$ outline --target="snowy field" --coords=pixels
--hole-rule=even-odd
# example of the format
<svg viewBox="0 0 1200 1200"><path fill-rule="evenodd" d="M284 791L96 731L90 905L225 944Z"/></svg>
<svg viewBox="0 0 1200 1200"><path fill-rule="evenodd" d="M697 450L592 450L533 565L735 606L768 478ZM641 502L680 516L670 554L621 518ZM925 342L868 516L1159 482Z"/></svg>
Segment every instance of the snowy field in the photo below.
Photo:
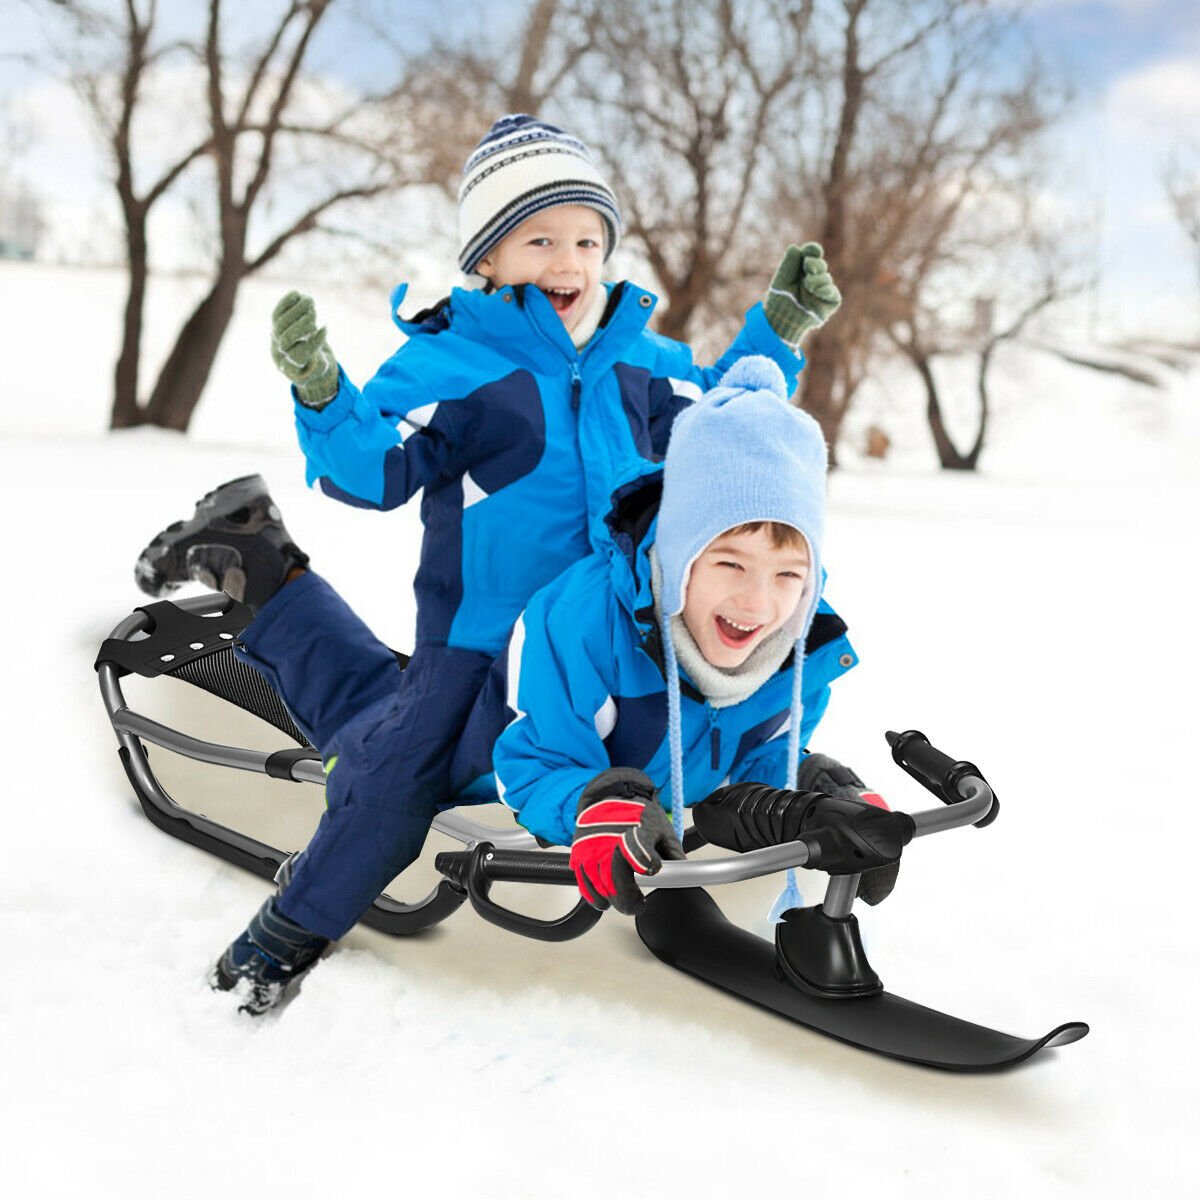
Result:
<svg viewBox="0 0 1200 1200"><path fill-rule="evenodd" d="M668 970L643 951L629 921L611 913L582 940L555 946L513 937L463 911L411 942L356 929L280 1015L252 1023L203 986L205 969L266 895L266 884L158 832L142 816L120 769L91 666L101 639L139 600L130 571L141 544L217 482L255 469L265 473L297 539L389 643L409 644L416 510L380 515L346 509L305 490L285 397L266 359L266 316L278 287L249 293L191 439L153 431L103 433L117 294L109 277L6 266L0 272L0 322L20 362L7 366L0 431L8 660L6 830L0 849L0 1194L25 1198L449 1195L549 1198L584 1193L638 1197L1197 1195L1193 1116L1200 1108L1194 867L1200 822L1189 781L1200 668L1195 622L1199 371L1157 392L1027 352L1000 359L994 444L978 477L938 473L916 423L897 415L895 462L849 462L831 483L830 598L847 618L863 663L841 683L815 746L847 760L896 807L925 808L932 799L890 764L883 729L917 727L950 753L978 762L1004 804L996 824L922 840L907 850L895 895L861 917L873 963L893 992L1025 1036L1077 1018L1092 1023L1091 1036L1004 1075L955 1076L911 1067L825 1040ZM262 800L251 777L194 766L170 778L175 794L216 815L242 809L288 838L315 817L318 789L284 785ZM351 371L363 377L391 344L382 296L374 306L331 300L330 333ZM155 716L220 723L177 684L140 691L127 692ZM723 888L719 897L734 918L764 934L772 883ZM433 871L425 860L393 886L402 899L425 894ZM878 399L879 411L902 414L903 392ZM802 891L818 899L818 876L803 877Z"/></svg>

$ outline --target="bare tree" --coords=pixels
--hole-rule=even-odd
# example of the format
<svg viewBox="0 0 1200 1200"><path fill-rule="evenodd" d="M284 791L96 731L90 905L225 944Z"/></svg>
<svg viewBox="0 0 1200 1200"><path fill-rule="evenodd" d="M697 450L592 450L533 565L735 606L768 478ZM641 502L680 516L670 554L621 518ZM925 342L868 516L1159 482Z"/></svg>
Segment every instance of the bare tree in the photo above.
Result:
<svg viewBox="0 0 1200 1200"><path fill-rule="evenodd" d="M1026 284L1003 326L995 327L996 296L977 295L973 306L974 320L969 327L954 329L929 319L931 314L927 311L918 316L919 306L915 301L907 317L888 327L891 339L920 377L926 396L926 415L941 468L953 470L976 470L986 442L991 410L989 375L998 348L1019 338L1031 321L1044 310L1078 291L1068 276L1060 273L1053 261L1045 261L1040 271L1021 277ZM938 358L973 356L976 360L976 412L973 438L967 449L959 449L948 427L935 365Z"/></svg>
<svg viewBox="0 0 1200 1200"><path fill-rule="evenodd" d="M1040 127L1041 113L1021 104L1011 107L1009 120L993 123L956 163L952 174L934 173L935 191L919 188L916 207L906 215L904 235L892 247L899 271L881 292L875 315L882 323L889 339L918 373L926 395L926 416L942 468L974 471L985 445L990 411L988 376L998 348L1020 337L1035 316L1086 287L1085 268L1070 248L1075 244L1060 219L1051 219L1041 201L1047 171L1027 143ZM962 451L951 436L944 413L934 360L974 358L977 364L975 425L970 447ZM1015 161L999 164L996 148L1007 141L1020 153Z"/></svg>
<svg viewBox="0 0 1200 1200"><path fill-rule="evenodd" d="M210 0L204 35L175 42L157 37L155 0L122 0L122 65L115 75L93 72L92 105L104 121L115 164L130 258L130 296L113 413L114 425L148 421L185 429L227 323L239 281L274 258L288 242L317 227L332 206L411 182L435 183L452 197L463 158L497 112L526 109L581 131L606 160L625 207L628 243L642 251L668 304L658 326L672 336L714 342L761 292L787 241L819 236L847 301L837 319L810 341L802 396L834 447L845 415L876 354L900 344L889 332L924 303L919 294L953 246L964 205L1029 144L1050 117L1036 70L1013 67L1020 55L1006 35L1012 10L994 12L980 0L530 0L510 37L436 42L416 66L399 46L390 129L412 131L403 144L380 142L368 116L385 109L389 96L355 97L336 114L318 121L296 115L301 65L331 0L293 0L240 70L224 47L220 0ZM187 322L145 402L139 403L138 362L147 272L146 225L150 209L184 177L209 179L218 219L212 287ZM206 127L150 180L134 179L133 128L148 75L172 54L200 63L206 90ZM284 144L330 147L355 165L269 236L258 233L268 181L277 173Z"/></svg>
<svg viewBox="0 0 1200 1200"><path fill-rule="evenodd" d="M1193 146L1187 150L1178 149L1173 153L1163 170L1163 185L1175 219L1191 245L1199 283L1200 279L1200 146Z"/></svg>
<svg viewBox="0 0 1200 1200"><path fill-rule="evenodd" d="M773 147L789 135L796 90L804 71L804 43L813 8L812 0L641 0L637 3L569 0L565 7L589 33L589 41L557 88L547 94L552 107L586 129L620 188L628 236L644 253L667 303L657 325L667 335L683 338L696 329L697 317L727 323L730 292L742 293L746 277L755 277L760 294L789 239L802 231L774 232L767 261L760 258Z"/></svg>
<svg viewBox="0 0 1200 1200"><path fill-rule="evenodd" d="M757 299L788 240L820 239L846 301L836 319L808 341L802 399L835 447L845 414L877 354L896 351L889 331L951 252L966 206L988 179L1008 179L1059 109L1035 58L1014 34L1019 19L1010 9L972 0L563 0L541 48L560 61L570 52L571 69L545 97L548 109L582 130L597 145L621 191L629 243L642 251L668 304L657 327L673 336L712 344L728 333L740 310ZM1002 236L989 244L992 256L1004 252Z"/></svg>
<svg viewBox="0 0 1200 1200"><path fill-rule="evenodd" d="M1017 17L1010 11L994 11L985 3L953 0L843 0L826 8L817 55L826 77L822 89L830 99L826 127L807 163L798 161L785 202L821 210L820 238L845 299L839 316L809 341L810 365L802 377L802 404L819 420L831 448L876 353L894 341L886 333L912 304L958 231L964 208L988 179L1003 180L1025 156L1059 110L1058 96L1049 94L1041 67L1013 35ZM992 239L992 254L1004 253L1003 237Z"/></svg>
<svg viewBox="0 0 1200 1200"><path fill-rule="evenodd" d="M71 20L74 82L103 133L114 170L114 183L123 221L128 282L121 346L114 372L113 428L149 423L184 431L188 426L233 313L240 282L273 261L290 241L320 227L322 217L340 203L393 190L409 178L403 152L385 122L372 122L385 97L354 95L312 117L298 101L303 64L333 0L293 0L281 6L254 48L244 55L230 51L221 0L208 0L203 30L182 37L165 34L157 0L123 0L119 10L80 2L59 3ZM181 325L170 353L143 401L141 381L143 325L151 263L148 227L152 212L186 175L203 180L215 218L210 283L205 295ZM189 137L186 121L168 159L144 179L147 152L138 142L138 126L145 121L157 73L170 63L197 68L202 84L202 126ZM291 163L293 189L305 198L271 226L265 212L269 184L282 160ZM295 186L295 165L323 157L339 168L311 173L302 189Z"/></svg>
<svg viewBox="0 0 1200 1200"><path fill-rule="evenodd" d="M997 225L984 236L966 217L988 187L1038 186L1038 176L1024 167L1039 136L1064 107L1035 55L1019 37L1019 16L1013 9L977 0L544 0L530 7L517 78L542 82L506 93L581 131L598 148L621 194L629 243L642 252L667 303L657 328L708 348L726 335L743 307L759 298L787 240L820 239L846 301L836 319L807 342L802 398L835 448L843 420L874 361L901 345L905 320L922 355L946 354L955 342L938 339L948 330L927 319L949 264L969 253L978 268L956 280L964 303L989 299L977 290L979 265L999 261L1024 235L1019 225ZM1005 313L998 346L1031 319L1005 295L991 297ZM454 70L483 108L501 93L472 82L489 74L481 60L477 70ZM982 366L981 396L995 352L975 342ZM948 463L960 457L947 440L942 447ZM511 70L497 76L511 85Z"/></svg>
<svg viewBox="0 0 1200 1200"><path fill-rule="evenodd" d="M480 132L501 111L529 111L580 133L599 155L622 201L627 242L646 256L666 303L656 323L662 331L680 338L702 326L731 324L730 306L740 302L746 278L754 278L760 295L790 236L803 237L804 229L766 237L766 202L771 186L767 163L774 144L790 135L785 99L803 73L804 37L814 0L536 0L528 5L515 39L495 44L477 38L470 48L442 46L408 93L423 97L435 133L429 138L442 152L440 178L448 195L457 188L459 166Z"/></svg>
<svg viewBox="0 0 1200 1200"><path fill-rule="evenodd" d="M446 36L435 38L418 71L411 71L396 117L408 120L415 105L423 127L422 148L428 162L424 175L451 199L456 199L462 165L483 133L500 114L521 112L544 116L558 106L550 99L566 85L581 59L593 49L593 32L579 5L571 0L526 0L521 19L508 35L478 36L467 40ZM398 58L405 54L403 45L391 36ZM486 19L487 5L478 17Z"/></svg>

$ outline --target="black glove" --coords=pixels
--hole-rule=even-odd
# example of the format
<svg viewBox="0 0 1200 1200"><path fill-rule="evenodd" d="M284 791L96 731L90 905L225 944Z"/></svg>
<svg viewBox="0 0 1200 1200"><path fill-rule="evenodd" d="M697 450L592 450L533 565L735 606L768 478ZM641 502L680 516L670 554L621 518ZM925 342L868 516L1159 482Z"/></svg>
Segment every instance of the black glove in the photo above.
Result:
<svg viewBox="0 0 1200 1200"><path fill-rule="evenodd" d="M855 874L894 864L916 827L908 814L887 812L860 800L837 798L817 793L797 793L811 800L805 810L800 839L809 844L813 852L808 865L835 875Z"/></svg>
<svg viewBox="0 0 1200 1200"><path fill-rule="evenodd" d="M887 812L888 807L881 794L869 790L853 770L829 756L821 754L808 754L801 762L797 777L799 790L822 792L837 799L863 801ZM899 859L893 862L862 871L856 895L870 905L876 905L888 896L893 889L898 875Z"/></svg>
<svg viewBox="0 0 1200 1200"><path fill-rule="evenodd" d="M804 838L814 846L813 866L838 874L861 873L858 894L869 903L878 903L890 892L897 876L899 852L912 836L914 825L908 814L890 812L878 793L868 792L853 771L825 755L807 755L799 770L800 790L776 789L767 785L745 782L720 788L693 809L696 830L712 844L742 852Z"/></svg>
<svg viewBox="0 0 1200 1200"><path fill-rule="evenodd" d="M626 915L635 915L645 904L644 896L634 880L634 873L653 875L661 868L663 858L679 860L686 858L651 780L640 770L617 767L601 773L583 790L569 859L581 893L587 902L601 911L610 905Z"/></svg>

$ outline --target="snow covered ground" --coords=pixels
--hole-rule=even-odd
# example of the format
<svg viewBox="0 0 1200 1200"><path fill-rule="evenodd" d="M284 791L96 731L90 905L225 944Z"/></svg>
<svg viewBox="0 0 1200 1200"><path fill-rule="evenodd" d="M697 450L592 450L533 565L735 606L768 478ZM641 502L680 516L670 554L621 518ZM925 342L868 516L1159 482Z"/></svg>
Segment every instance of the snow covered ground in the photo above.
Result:
<svg viewBox="0 0 1200 1200"><path fill-rule="evenodd" d="M1004 803L999 822L915 843L890 901L860 914L874 964L894 992L1026 1036L1073 1018L1091 1022L1091 1036L1008 1074L958 1077L905 1066L817 1037L669 971L643 952L629 922L611 913L586 937L557 947L509 936L465 911L413 942L356 929L278 1018L249 1022L203 986L204 970L266 894L266 884L161 834L142 817L120 769L91 668L101 638L138 602L130 567L142 543L219 480L261 469L304 547L389 642L409 643L416 512L365 515L305 492L284 398L265 357L267 290L249 293L192 438L151 431L103 433L116 301L111 278L6 266L0 272L0 326L20 354L0 401L0 482L7 584L6 827L0 842L0 1192L17 1197L200 1197L280 1191L297 1197L462 1194L540 1198L587 1192L643 1197L867 1193L885 1196L1186 1196L1200 1187L1192 1135L1200 1094L1195 1002L1200 986L1193 879L1200 824L1189 781L1200 670L1194 599L1198 456L1197 373L1160 392L1070 368L1046 355L1012 353L999 366L993 447L979 476L939 474L899 391L877 402L896 418L897 460L848 463L831 484L830 591L864 660L839 686L819 746L852 763L898 807L924 807L930 799L891 765L881 731L914 726L984 770ZM195 766L171 780L178 795L214 812L254 807L254 819L290 831L314 817L317 789L294 787L252 798L254 779ZM365 375L391 343L382 308L332 299L330 321L352 371ZM727 887L719 896L735 918L764 932L772 884ZM218 722L187 689L137 691L156 715ZM433 870L424 861L395 887L401 897L424 894Z"/></svg>

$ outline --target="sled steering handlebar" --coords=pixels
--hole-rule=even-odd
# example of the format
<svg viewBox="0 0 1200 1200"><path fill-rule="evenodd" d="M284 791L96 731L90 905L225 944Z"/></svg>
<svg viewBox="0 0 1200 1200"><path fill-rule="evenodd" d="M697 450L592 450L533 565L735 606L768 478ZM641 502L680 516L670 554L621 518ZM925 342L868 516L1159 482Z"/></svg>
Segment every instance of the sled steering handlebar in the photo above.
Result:
<svg viewBox="0 0 1200 1200"><path fill-rule="evenodd" d="M743 881L793 867L804 867L809 861L809 848L802 840L789 842L711 859L692 859L684 861L665 861L659 871L652 875L635 875L635 881L641 889L706 887ZM545 883L574 883L574 876L568 865L568 855L562 852L540 851L517 851L483 858L480 869L490 880ZM954 805L910 813L915 826L914 838L977 822L992 806L994 798L989 787L981 777L963 776L958 783L960 798ZM445 872L456 862L464 870L472 851L438 855L437 866ZM461 837L465 831L465 825L456 834Z"/></svg>
<svg viewBox="0 0 1200 1200"><path fill-rule="evenodd" d="M666 861L655 875L634 877L642 889L698 887L742 881L788 868L807 866L810 851L803 841L793 841L708 860ZM979 823L980 817L988 814L995 802L991 789L981 776L963 776L958 781L959 799L952 805L909 813L915 825L913 838L919 837L966 825Z"/></svg>
<svg viewBox="0 0 1200 1200"><path fill-rule="evenodd" d="M484 827L462 819L454 830L441 829L469 842L467 851L438 853L434 863L452 887L467 896L480 917L510 931L541 940L560 941L578 936L593 925L601 914L580 900L566 915L553 921L533 918L504 907L489 897L491 883L501 881L574 885L575 879L567 853L525 849L502 850L487 839ZM802 839L711 859L664 862L656 874L633 876L642 890L702 888L741 881L808 864L811 849ZM995 798L982 776L961 774L955 783L957 800L952 804L909 814L914 826L913 838L973 823L991 811ZM830 876L830 887L822 907L829 917L846 916L852 904L858 875ZM471 837L472 829L482 837Z"/></svg>

